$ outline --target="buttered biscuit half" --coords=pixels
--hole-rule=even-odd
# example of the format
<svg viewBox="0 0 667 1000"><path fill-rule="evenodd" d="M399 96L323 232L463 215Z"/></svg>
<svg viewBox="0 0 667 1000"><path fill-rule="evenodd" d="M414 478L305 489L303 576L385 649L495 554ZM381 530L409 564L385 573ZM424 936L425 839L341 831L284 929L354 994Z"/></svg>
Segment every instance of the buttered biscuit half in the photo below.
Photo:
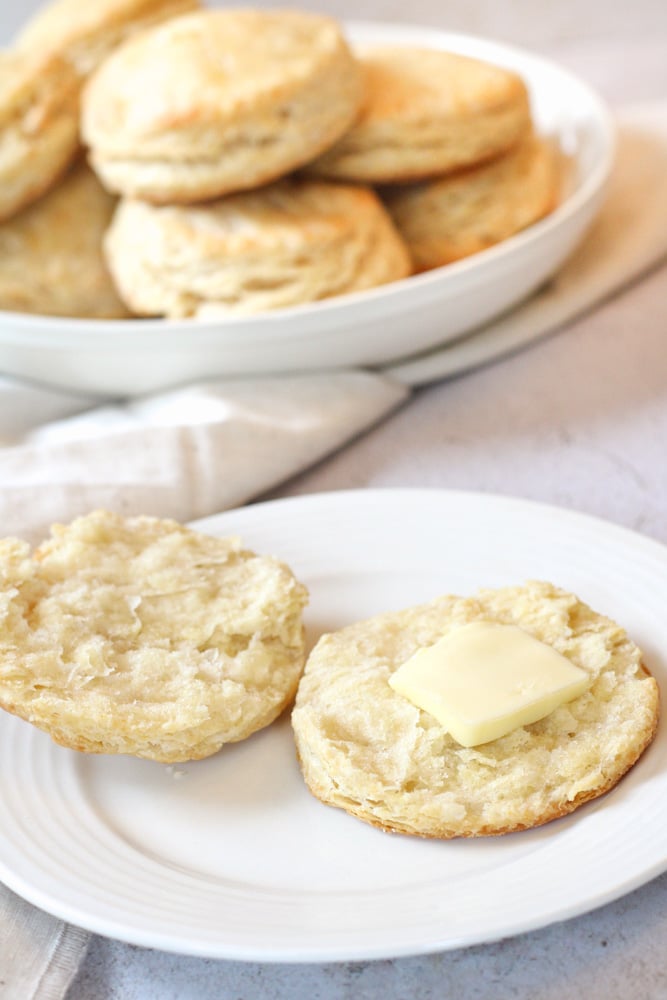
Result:
<svg viewBox="0 0 667 1000"><path fill-rule="evenodd" d="M637 761L656 733L659 710L658 686L643 664L641 652L619 625L591 609L574 595L543 581L523 586L481 591L473 597L444 596L427 604L379 616L322 637L308 658L292 717L298 755L306 784L317 798L385 830L434 838L448 838L503 834L542 825L609 791Z"/></svg>

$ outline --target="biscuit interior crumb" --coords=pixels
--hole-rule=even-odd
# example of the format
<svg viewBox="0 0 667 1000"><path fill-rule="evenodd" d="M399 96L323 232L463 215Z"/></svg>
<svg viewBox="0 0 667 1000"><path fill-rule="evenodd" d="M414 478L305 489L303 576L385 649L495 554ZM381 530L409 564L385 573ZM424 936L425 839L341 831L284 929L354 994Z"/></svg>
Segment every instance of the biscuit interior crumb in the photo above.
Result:
<svg viewBox="0 0 667 1000"><path fill-rule="evenodd" d="M0 704L50 732L59 741L79 749L135 753L164 760L190 759L232 740L241 739L275 716L294 692L303 660L302 610L307 593L281 562L243 550L238 540L212 538L155 518L120 518L100 511L65 527L58 526L32 558L27 544L10 538L0 545L2 575L0 653Z"/></svg>

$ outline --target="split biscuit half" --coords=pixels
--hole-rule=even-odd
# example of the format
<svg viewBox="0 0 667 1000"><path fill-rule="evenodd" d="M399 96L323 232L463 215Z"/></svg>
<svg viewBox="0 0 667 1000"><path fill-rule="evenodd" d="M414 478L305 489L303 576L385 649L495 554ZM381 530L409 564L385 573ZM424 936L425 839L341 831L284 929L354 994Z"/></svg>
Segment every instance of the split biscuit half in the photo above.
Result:
<svg viewBox="0 0 667 1000"><path fill-rule="evenodd" d="M529 132L531 125L528 91L521 77L507 69L457 54L436 50L417 49L406 47L371 48L359 56L364 73L365 97L360 115L342 139L306 168L311 175L356 182L375 184L406 182L439 175L490 159L510 148Z"/></svg>
<svg viewBox="0 0 667 1000"><path fill-rule="evenodd" d="M257 191L241 193L201 206L153 206L137 200L121 201L106 239L107 261L122 298L133 312L142 315L164 315L174 318L257 313L307 303L379 285L408 276L412 269L408 253L378 197L367 188L312 181L284 180Z"/></svg>
<svg viewBox="0 0 667 1000"><path fill-rule="evenodd" d="M641 652L620 626L586 606L577 597L542 581L523 586L481 591L473 598L446 596L420 606L376 617L322 637L311 654L299 687L292 720L299 760L307 786L317 798L387 831L437 838L448 838L503 834L535 827L565 815L611 789L635 763L655 736L659 712L659 688L642 663ZM591 676L587 691L543 718L484 745L467 748L457 743L434 717L394 691L388 682L393 672L421 648L433 645L449 628L479 620L517 626L553 648Z"/></svg>
<svg viewBox="0 0 667 1000"><path fill-rule="evenodd" d="M336 22L328 17L292 11L223 10L202 12L178 18L129 40L117 49L90 78L84 93L82 123L83 138L90 147L92 164L109 190L162 204L196 202L263 185L308 162L337 140L353 121L362 99L359 68Z"/></svg>
<svg viewBox="0 0 667 1000"><path fill-rule="evenodd" d="M165 763L201 759L271 723L293 698L304 661L302 613L308 594L286 566L274 559L244 550L236 538L212 538L169 521L146 517L128 517L97 511L63 526L54 526L51 537L32 553L27 543L9 538L0 543L1 618L0 641L0 706L48 733L58 743L80 751L133 755Z"/></svg>
<svg viewBox="0 0 667 1000"><path fill-rule="evenodd" d="M79 150L79 101L80 83L78 75L68 62L55 55L6 51L0 54L0 221L10 218L43 194L59 179Z"/></svg>
<svg viewBox="0 0 667 1000"><path fill-rule="evenodd" d="M116 199L104 189L95 175L84 163L78 162L59 184L36 202L0 226L0 309L46 315L97 318L125 318L129 313L116 292L103 256L103 238L113 215Z"/></svg>

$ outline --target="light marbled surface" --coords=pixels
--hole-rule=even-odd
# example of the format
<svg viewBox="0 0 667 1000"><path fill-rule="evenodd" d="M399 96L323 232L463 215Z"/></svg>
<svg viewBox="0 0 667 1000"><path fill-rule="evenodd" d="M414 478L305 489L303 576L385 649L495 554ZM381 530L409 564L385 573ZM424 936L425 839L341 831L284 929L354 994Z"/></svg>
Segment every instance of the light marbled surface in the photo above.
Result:
<svg viewBox="0 0 667 1000"><path fill-rule="evenodd" d="M427 388L375 430L274 494L280 496L364 486L428 486L480 489L539 499L603 516L667 542L667 462L664 455L667 438L667 268L661 268L616 299L560 333L508 359L454 380ZM426 957L383 962L297 966L251 965L176 957L95 938L67 1000L250 1000L257 997L304 1000L462 996L466 1000L580 1000L661 1000L667 996L667 874L616 902L587 915L500 943ZM582 74L613 102L664 97L667 92L667 5L661 0L610 5L604 0L537 5L531 0L452 0L445 6L435 0L335 2L319 5L341 16L420 22L492 36L536 47ZM29 0L0 8L0 35L6 39L36 2Z"/></svg>

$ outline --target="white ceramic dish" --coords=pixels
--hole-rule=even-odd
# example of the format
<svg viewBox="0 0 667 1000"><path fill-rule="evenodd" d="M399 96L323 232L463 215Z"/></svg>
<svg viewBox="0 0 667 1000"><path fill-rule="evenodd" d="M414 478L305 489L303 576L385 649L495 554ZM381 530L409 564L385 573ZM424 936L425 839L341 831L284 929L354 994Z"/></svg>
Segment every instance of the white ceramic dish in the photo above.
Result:
<svg viewBox="0 0 667 1000"><path fill-rule="evenodd" d="M497 838L443 842L388 835L312 798L300 778L287 719L205 761L172 768L137 759L87 756L63 749L26 723L7 715L0 719L0 759L11 762L0 784L0 879L31 902L77 925L140 945L212 957L270 961L320 961L388 957L460 947L533 929L587 911L626 893L667 868L667 767L660 732L654 745L612 793L541 829ZM199 522L209 533L239 533L250 546L287 559L312 592L307 622L311 642L323 632L372 614L426 600L442 592L473 593L480 585L498 586L534 578L550 578L620 621L644 650L646 662L664 689L667 678L667 619L664 613L667 548L634 533L575 513L522 501L480 494L402 490L323 494L248 507Z"/></svg>
<svg viewBox="0 0 667 1000"><path fill-rule="evenodd" d="M522 74L529 86L538 131L553 137L573 162L571 192L551 216L506 242L451 266L372 290L286 310L236 319L207 321L88 321L0 313L0 370L65 388L101 394L135 395L203 377L355 366L381 366L458 338L521 300L553 274L583 236L599 205L613 159L613 128L606 107L587 85L566 70L538 56L499 43L417 27L355 24L349 26L349 35L358 42L416 45L449 49L510 67Z"/></svg>

